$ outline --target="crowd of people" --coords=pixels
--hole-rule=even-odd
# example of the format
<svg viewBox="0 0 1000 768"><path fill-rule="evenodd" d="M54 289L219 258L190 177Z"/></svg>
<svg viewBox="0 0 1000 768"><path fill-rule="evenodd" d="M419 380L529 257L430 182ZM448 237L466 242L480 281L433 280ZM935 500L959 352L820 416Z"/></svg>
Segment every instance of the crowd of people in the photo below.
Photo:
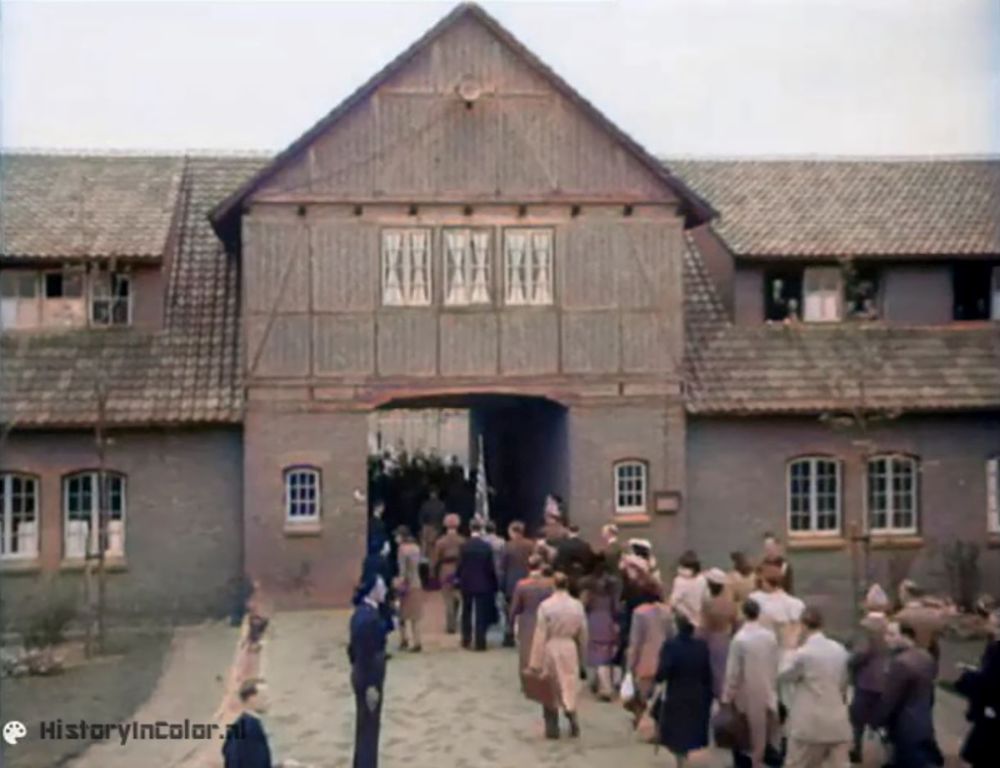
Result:
<svg viewBox="0 0 1000 768"><path fill-rule="evenodd" d="M559 739L562 714L570 739L580 736L579 687L585 679L598 701L623 703L638 734L668 748L683 766L690 754L713 743L731 749L735 766L841 767L861 762L867 731L884 739L894 768L922 768L944 764L934 733L933 708L944 614L912 581L901 585L897 609L877 584L866 595L865 614L850 650L824 632L824 613L793 595L794 573L777 537L767 535L756 563L740 552L731 553L731 569L703 568L695 552L684 552L673 573L662 574L648 540L620 540L616 525L605 525L595 548L567 520L561 500L553 494L545 500L544 527L530 540L521 522L510 523L505 539L488 520L472 518L468 538L460 532L460 521L434 495L421 511L419 539L406 529L395 530L396 563L389 563L387 540L376 519L352 618L350 652L358 711L355 768L375 768L389 633L399 629L398 653L421 652L421 625L428 586L439 587L447 633L459 633L463 649L486 652L488 628L502 624L503 646L517 646L520 687L526 698L540 705L545 737ZM969 699L972 728L962 757L977 768L994 764L1000 740L1000 612L984 603L992 637L980 667L965 670L956 687Z"/></svg>

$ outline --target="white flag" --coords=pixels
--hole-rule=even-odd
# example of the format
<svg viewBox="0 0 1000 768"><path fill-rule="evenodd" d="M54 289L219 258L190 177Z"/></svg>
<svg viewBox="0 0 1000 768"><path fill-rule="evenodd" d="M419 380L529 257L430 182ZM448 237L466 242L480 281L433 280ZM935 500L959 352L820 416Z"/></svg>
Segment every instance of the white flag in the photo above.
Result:
<svg viewBox="0 0 1000 768"><path fill-rule="evenodd" d="M477 469L476 492L476 513L483 521L488 521L490 516L489 509L488 484L486 473L484 444L482 435L478 436L478 454Z"/></svg>

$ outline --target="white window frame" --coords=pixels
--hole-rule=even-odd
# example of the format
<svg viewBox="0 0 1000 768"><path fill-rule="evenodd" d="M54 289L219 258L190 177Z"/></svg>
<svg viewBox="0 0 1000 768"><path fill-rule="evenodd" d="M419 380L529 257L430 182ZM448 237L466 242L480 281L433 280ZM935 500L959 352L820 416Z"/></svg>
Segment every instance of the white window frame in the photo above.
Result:
<svg viewBox="0 0 1000 768"><path fill-rule="evenodd" d="M635 515L648 513L649 490L649 475L648 462L638 459L624 459L614 463L613 472L614 484L613 488L614 496L614 510L616 515ZM637 474L623 474L626 472L633 473L637 469Z"/></svg>
<svg viewBox="0 0 1000 768"><path fill-rule="evenodd" d="M398 307L428 306L432 303L433 289L433 244L433 231L427 227L404 228L389 227L381 230L381 281L383 306Z"/></svg>
<svg viewBox="0 0 1000 768"><path fill-rule="evenodd" d="M90 289L88 295L88 316L90 324L96 327L123 327L130 326L133 321L133 291L134 283L129 273L112 271L96 270L91 273L90 280ZM115 309L124 303L125 317L124 322L114 322ZM101 320L96 317L98 303L107 305L107 320ZM117 295L117 288L122 281L127 287L127 292L124 299ZM110 284L102 287L102 281L106 281ZM105 291L103 295L99 295L101 290Z"/></svg>
<svg viewBox="0 0 1000 768"><path fill-rule="evenodd" d="M786 463L786 526L790 537L838 537L842 535L842 500L843 496L842 481L842 462L834 457L819 455L793 457ZM818 479L820 464L831 464L834 468L835 492L835 502L834 506L835 524L833 528L819 529L819 519L821 513L826 514L828 510L820 510L820 496ZM794 529L792 524L794 495L793 490L793 477L796 465L805 465L808 469L807 479L806 512L809 517L809 523L807 528Z"/></svg>
<svg viewBox="0 0 1000 768"><path fill-rule="evenodd" d="M988 459L986 463L986 475L987 491L986 495L987 505L987 530L990 535L1000 535L1000 455Z"/></svg>
<svg viewBox="0 0 1000 768"><path fill-rule="evenodd" d="M63 534L64 560L77 560L98 556L99 519L98 472L93 470L85 470L63 475L62 482L63 516L64 525ZM115 481L120 482L120 509L116 512L111 508L112 488L108 488L106 492L108 503L108 521L106 557L125 557L125 536L127 513L127 477L122 473L106 469L103 473L106 484ZM70 486L76 480L89 482L90 507L85 518L70 518ZM80 538L84 539L81 546ZM80 531L86 532L81 536Z"/></svg>
<svg viewBox="0 0 1000 768"><path fill-rule="evenodd" d="M899 453L884 453L869 456L866 462L865 481L865 496L866 522L868 533L880 536L917 535L920 528L920 461L916 456ZM894 487L895 473L895 462L904 462L909 465L912 482L910 490L912 498L912 526L896 526L892 518L896 510L898 493ZM876 462L885 462L885 526L875 527L872 522L874 511L872 501L872 465Z"/></svg>
<svg viewBox="0 0 1000 768"><path fill-rule="evenodd" d="M554 303L555 258L554 253L554 230L550 227L532 227L528 228L504 228L503 233L504 304L508 306L548 306Z"/></svg>
<svg viewBox="0 0 1000 768"><path fill-rule="evenodd" d="M444 228L443 233L442 271L444 286L444 305L449 306L461 306L490 305L492 300L491 282L492 272L491 266L493 233L490 229L476 228Z"/></svg>
<svg viewBox="0 0 1000 768"><path fill-rule="evenodd" d="M295 465L284 468L283 473L285 519L287 524L314 523L320 521L322 502L322 477L321 470L315 466L305 465ZM302 491L307 490L310 484L312 488L313 499L301 498ZM304 512L296 512L297 509L308 510Z"/></svg>
<svg viewBox="0 0 1000 768"><path fill-rule="evenodd" d="M37 476L21 472L11 471L0 472L0 545L0 560L34 559L38 557L40 526L39 483ZM17 540L19 546L17 551L12 551L14 524L14 491L13 487L15 480L22 482L21 497L31 499L30 515L26 515L23 509L18 513L21 518L19 522Z"/></svg>
<svg viewBox="0 0 1000 768"><path fill-rule="evenodd" d="M805 322L838 322L842 320L844 311L844 296L843 276L839 266L823 266L821 267L806 267L803 272L802 285L802 317Z"/></svg>

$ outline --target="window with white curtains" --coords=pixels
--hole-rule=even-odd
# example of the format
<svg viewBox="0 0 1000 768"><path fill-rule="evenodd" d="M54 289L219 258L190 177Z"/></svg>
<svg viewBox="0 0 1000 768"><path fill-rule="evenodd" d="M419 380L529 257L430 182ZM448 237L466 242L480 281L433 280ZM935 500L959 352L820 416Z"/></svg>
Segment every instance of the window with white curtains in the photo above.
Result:
<svg viewBox="0 0 1000 768"><path fill-rule="evenodd" d="M69 559L81 559L99 552L100 502L98 491L98 471L84 471L63 477L64 533L64 558ZM107 528L105 553L109 556L124 556L124 548L126 500L126 480L124 475L113 472L104 472L104 480Z"/></svg>
<svg viewBox="0 0 1000 768"><path fill-rule="evenodd" d="M38 555L38 482L36 477L19 473L5 472L0 474L0 558L32 558Z"/></svg>
<svg viewBox="0 0 1000 768"><path fill-rule="evenodd" d="M841 270L837 267L811 267L804 270L803 285L804 311L803 319L808 322L835 322L840 320L842 315L842 301L843 291Z"/></svg>
<svg viewBox="0 0 1000 768"><path fill-rule="evenodd" d="M553 300L553 231L547 228L519 228L504 230L504 246L505 284L504 299L506 305L550 305Z"/></svg>
<svg viewBox="0 0 1000 768"><path fill-rule="evenodd" d="M451 306L457 306L489 304L491 300L490 287L490 254L491 234L490 230L476 229L445 229L444 234L444 267L445 283L444 304Z"/></svg>
<svg viewBox="0 0 1000 768"><path fill-rule="evenodd" d="M382 230L382 304L388 306L428 306L431 302L431 243L430 230L418 228L394 228Z"/></svg>

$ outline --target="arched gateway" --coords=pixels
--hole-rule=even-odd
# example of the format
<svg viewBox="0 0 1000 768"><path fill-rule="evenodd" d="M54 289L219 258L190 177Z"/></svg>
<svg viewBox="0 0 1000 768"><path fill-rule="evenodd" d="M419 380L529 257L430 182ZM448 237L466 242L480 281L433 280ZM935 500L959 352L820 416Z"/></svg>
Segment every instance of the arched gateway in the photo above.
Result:
<svg viewBox="0 0 1000 768"><path fill-rule="evenodd" d="M446 402L470 409L492 457L505 511L535 506L545 485L563 486L573 519L589 534L613 516L664 542L683 540L679 518L654 517L656 494L682 491L685 423L680 384L683 336L681 270L685 225L705 220L708 212L697 198L477 6L462 5L303 136L214 211L212 224L242 261L247 403L245 422L245 558L249 573L277 590L285 604L337 604L347 600L362 558L367 506L364 497L369 412L388 403Z"/></svg>

